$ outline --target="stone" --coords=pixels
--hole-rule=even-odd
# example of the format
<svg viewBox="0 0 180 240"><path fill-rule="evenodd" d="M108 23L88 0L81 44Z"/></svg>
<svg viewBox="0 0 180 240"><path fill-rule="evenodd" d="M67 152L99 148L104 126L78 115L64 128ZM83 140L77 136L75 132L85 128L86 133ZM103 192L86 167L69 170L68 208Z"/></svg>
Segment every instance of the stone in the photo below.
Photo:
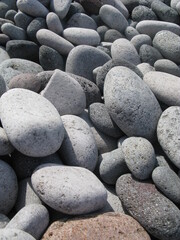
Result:
<svg viewBox="0 0 180 240"><path fill-rule="evenodd" d="M8 41L10 40L9 36L8 36L5 34L0 33L0 44L3 46L5 46Z"/></svg>
<svg viewBox="0 0 180 240"><path fill-rule="evenodd" d="M119 66L111 69L106 76L104 87L104 96L105 104L111 117L123 132L128 136L138 136L146 138L151 141L155 138L157 124L159 119L162 112L159 104L157 100L152 92L146 83L136 74L131 70L126 67Z"/></svg>
<svg viewBox="0 0 180 240"><path fill-rule="evenodd" d="M5 35L9 36L10 39L15 40L25 40L27 38L25 30L10 23L4 23L1 27L1 29L2 33L7 34Z"/></svg>
<svg viewBox="0 0 180 240"><path fill-rule="evenodd" d="M47 7L49 6L50 2L50 0L38 0L40 3Z"/></svg>
<svg viewBox="0 0 180 240"><path fill-rule="evenodd" d="M148 63L140 63L142 64L138 64L137 67L142 73L144 75L149 72L151 71L155 71L155 68Z"/></svg>
<svg viewBox="0 0 180 240"><path fill-rule="evenodd" d="M121 130L118 127L113 121L110 116L107 110L105 105L102 103L94 103L90 105L88 111L90 119L96 128L98 129L105 134L112 137L118 138L122 136L123 134Z"/></svg>
<svg viewBox="0 0 180 240"><path fill-rule="evenodd" d="M2 2L0 2L0 18L4 18L6 13L8 10L9 9L7 4Z"/></svg>
<svg viewBox="0 0 180 240"><path fill-rule="evenodd" d="M120 176L129 172L129 170L125 162L123 153L122 148L119 148L109 152L99 155L99 160L100 164L99 167L99 173L102 180L106 183L110 185L114 185Z"/></svg>
<svg viewBox="0 0 180 240"><path fill-rule="evenodd" d="M85 94L80 84L70 76L62 71L58 70L55 70L54 74L53 74L45 88L41 93L42 96L46 98L55 106L61 116L62 115L70 114L73 115L78 115L82 113L86 106L86 99Z"/></svg>
<svg viewBox="0 0 180 240"><path fill-rule="evenodd" d="M170 160L179 168L180 168L180 157L179 159L180 153L180 142L179 144L180 130L179 126L180 124L180 107L178 106L173 106L168 108L162 113L162 114L159 120L157 128L157 134L158 140L162 148Z"/></svg>
<svg viewBox="0 0 180 240"><path fill-rule="evenodd" d="M12 78L9 84L9 89L18 88L28 89L35 92L39 92L41 87L41 82L39 81L38 80L35 74L27 73L22 74L24 73L20 74Z"/></svg>
<svg viewBox="0 0 180 240"><path fill-rule="evenodd" d="M49 221L49 214L47 210L43 205L37 204L30 204L21 209L10 221L6 226L6 229L18 229L30 234L31 235L36 239L39 239L44 232L48 225Z"/></svg>
<svg viewBox="0 0 180 240"><path fill-rule="evenodd" d="M50 7L51 11L56 13L60 19L64 19L67 14L70 7L70 5L72 1L73 0L60 0L62 1L56 0L51 0L50 5Z"/></svg>
<svg viewBox="0 0 180 240"><path fill-rule="evenodd" d="M62 56L59 52L52 48L45 45L42 45L39 49L39 61L42 67L45 71L58 69L63 70L64 70L65 66L64 60Z"/></svg>
<svg viewBox="0 0 180 240"><path fill-rule="evenodd" d="M153 46L158 49L161 54L162 54L164 58L168 59L176 63L176 64L180 64L179 53L180 55L180 36L176 36L178 35L169 31L163 30L165 31L161 31L156 34L153 40Z"/></svg>
<svg viewBox="0 0 180 240"><path fill-rule="evenodd" d="M180 14L180 4L178 3L177 2L176 9L179 14Z"/></svg>
<svg viewBox="0 0 180 240"><path fill-rule="evenodd" d="M139 1L137 0L121 0L122 2L128 10L130 13L131 13L134 8L139 5Z"/></svg>
<svg viewBox="0 0 180 240"><path fill-rule="evenodd" d="M105 33L109 30L110 30L106 25L102 25L98 27L97 26L97 31L101 39L101 41L104 41ZM120 34L117 30L114 31L118 32Z"/></svg>
<svg viewBox="0 0 180 240"><path fill-rule="evenodd" d="M46 21L44 18L38 17L39 18L34 18L30 23L27 28L27 32L28 38L32 41L36 42L34 43L39 43L37 39L36 34L40 29L45 29L47 28Z"/></svg>
<svg viewBox="0 0 180 240"><path fill-rule="evenodd" d="M108 55L100 50L96 49L97 48L90 46L82 45L74 48L69 54L67 58L66 65L66 72L75 74L86 78L89 80L93 81L93 71L96 67L101 66L107 62L111 58Z"/></svg>
<svg viewBox="0 0 180 240"><path fill-rule="evenodd" d="M0 18L0 26L1 28L4 23L9 23L14 24L14 22L10 20L4 18Z"/></svg>
<svg viewBox="0 0 180 240"><path fill-rule="evenodd" d="M136 49L138 53L140 48L140 47L145 44L148 45L152 45L152 41L150 37L148 35L144 34L140 34L135 36L131 39L131 42L134 46Z"/></svg>
<svg viewBox="0 0 180 240"><path fill-rule="evenodd" d="M165 30L170 31L178 35L180 35L180 26L174 23L167 22L163 21L153 20L143 20L137 24L136 29L137 29L139 33L143 34L147 34L148 35L153 39L156 34L160 31Z"/></svg>
<svg viewBox="0 0 180 240"><path fill-rule="evenodd" d="M67 19L69 19L74 15L77 13L85 13L85 11L81 4L77 2L72 2L70 6L69 10L66 16Z"/></svg>
<svg viewBox="0 0 180 240"><path fill-rule="evenodd" d="M14 17L14 21L17 27L19 27L25 30L26 30L28 26L33 19L32 17L20 11L18 11Z"/></svg>
<svg viewBox="0 0 180 240"><path fill-rule="evenodd" d="M141 59L142 62L148 63L153 66L156 61L160 59L163 59L163 57L159 51L155 48L149 45L145 44L144 44L140 47L139 51L139 55Z"/></svg>
<svg viewBox="0 0 180 240"><path fill-rule="evenodd" d="M130 171L131 171L132 175L138 179L143 180L147 179L151 177L152 172L156 166L156 157L154 149L152 145L149 141L144 138L138 137L131 137L126 139L125 139L122 144L122 149L124 156L125 162Z"/></svg>
<svg viewBox="0 0 180 240"><path fill-rule="evenodd" d="M112 42L112 43L116 40L120 38L121 38L125 37L118 31L114 29L110 29L106 31L104 35L104 38L101 40L104 40L106 42Z"/></svg>
<svg viewBox="0 0 180 240"><path fill-rule="evenodd" d="M154 67L156 71L158 71L168 73L174 75L178 77L180 77L180 70L179 66L176 65L173 61L166 59L159 59L161 60L157 60L154 64Z"/></svg>
<svg viewBox="0 0 180 240"><path fill-rule="evenodd" d="M167 167L160 166L155 168L152 174L152 178L154 183L159 190L169 199L175 203L178 204L180 203L180 179L176 173L168 167Z"/></svg>
<svg viewBox="0 0 180 240"><path fill-rule="evenodd" d="M140 58L137 52L137 51L132 43L126 39L122 38L115 40L112 45L111 50L112 59L115 60L124 60L129 62L135 65L138 65L140 62Z"/></svg>
<svg viewBox="0 0 180 240"><path fill-rule="evenodd" d="M142 5L135 7L132 12L131 16L133 21L138 22L145 20L157 20L157 16L156 15L153 11L153 10L148 7L144 6L140 6Z"/></svg>
<svg viewBox="0 0 180 240"><path fill-rule="evenodd" d="M10 59L10 57L8 53L4 47L0 46L0 64L4 61L8 59Z"/></svg>
<svg viewBox="0 0 180 240"><path fill-rule="evenodd" d="M155 185L149 182L142 182L135 179L129 174L125 174L118 179L116 183L116 192L122 203L125 208L133 218L134 218L151 234L156 238L164 240L178 240L180 237L180 230L179 226L180 222L180 211L173 202L172 202L167 198L160 193L155 187Z"/></svg>
<svg viewBox="0 0 180 240"><path fill-rule="evenodd" d="M100 41L100 37L96 30L83 28L75 27L68 27L70 28L66 28L63 32L63 37L72 43L72 44L77 45L86 45L95 46L99 45Z"/></svg>
<svg viewBox="0 0 180 240"><path fill-rule="evenodd" d="M100 239L113 239L136 240L151 240L148 234L141 226L136 220L129 216L122 213L105 213L103 214L96 214L84 216L80 218L72 218L67 221L60 220L53 223L47 230L41 240L47 240L51 239L53 240L60 239L58 240L67 239L71 240L73 239L77 239L81 240L85 238L86 240L93 239L95 240Z"/></svg>
<svg viewBox="0 0 180 240"><path fill-rule="evenodd" d="M103 185L97 177L90 171L84 168L78 167L67 166L51 165L45 164L36 169L31 178L32 185L35 191L44 203L57 211L68 214L72 215L76 215L89 213L103 208L106 203L107 197L107 193Z"/></svg>
<svg viewBox="0 0 180 240"><path fill-rule="evenodd" d="M0 98L4 92L5 93L7 89L6 84L3 77L0 75Z"/></svg>
<svg viewBox="0 0 180 240"><path fill-rule="evenodd" d="M159 101L160 101L168 106L180 106L180 81L179 77L174 76L174 75L157 71L152 71L154 72L148 72L148 73L144 75L144 80L150 88Z"/></svg>
<svg viewBox="0 0 180 240"><path fill-rule="evenodd" d="M68 20L66 24L66 28L73 27L83 28L96 30L97 29L97 25L96 23L91 17L84 13L76 13L72 15L72 17Z"/></svg>
<svg viewBox="0 0 180 240"><path fill-rule="evenodd" d="M35 240L35 238L34 238L29 234L25 232L18 229L9 229L3 228L5 229L0 229L0 235L2 239L10 240L14 238L14 239L17 238L19 239L17 240L25 240L23 239L30 240Z"/></svg>
<svg viewBox="0 0 180 240"><path fill-rule="evenodd" d="M55 33L49 30L45 29L41 29L37 32L36 36L38 41L41 45L45 45L54 49L60 53L60 54L64 55L68 55L70 51L74 48L73 44L72 44L68 41L62 37Z"/></svg>
<svg viewBox="0 0 180 240"><path fill-rule="evenodd" d="M92 171L94 170L97 162L98 155L98 151L95 140L90 128L86 122L84 120L77 116L71 115L65 115L61 117L65 128L65 135L64 140L60 149L59 152L62 159L67 165L84 167Z"/></svg>
<svg viewBox="0 0 180 240"><path fill-rule="evenodd" d="M6 50L10 57L11 58L19 58L28 60L36 62L38 62L39 58L39 48L37 44L31 41L23 40L11 40L7 42L6 46Z"/></svg>
<svg viewBox="0 0 180 240"><path fill-rule="evenodd" d="M11 9L12 10L8 10L5 15L5 18L11 21L14 21L14 17L17 13L15 10Z"/></svg>
<svg viewBox="0 0 180 240"><path fill-rule="evenodd" d="M0 180L0 213L4 214L8 214L13 207L16 201L17 196L18 192L18 184L16 175L14 171L10 165L5 162L1 160L0 161L0 173L1 171Z"/></svg>
<svg viewBox="0 0 180 240"><path fill-rule="evenodd" d="M64 130L61 118L59 114L53 105L46 99L40 95L29 90L23 89L12 89L7 92L1 97L0 106L0 111L1 121L4 129L10 141L15 148L19 151L26 155L34 157L41 157L49 155L55 153L60 147L64 137Z"/></svg>
<svg viewBox="0 0 180 240"><path fill-rule="evenodd" d="M133 27L132 26L128 26L128 28L127 26L124 32L125 36L129 41L135 36L139 35L138 31Z"/></svg>
<svg viewBox="0 0 180 240"><path fill-rule="evenodd" d="M176 5L178 4L179 0L171 0L170 5L173 9L176 9Z"/></svg>
<svg viewBox="0 0 180 240"><path fill-rule="evenodd" d="M58 16L54 12L50 12L46 17L46 21L48 29L53 32L59 35L61 35L63 31L63 27L61 22Z"/></svg>
<svg viewBox="0 0 180 240"><path fill-rule="evenodd" d="M0 156L4 155L8 155L11 154L14 149L14 148L11 144L6 134L6 133L3 128L0 127Z"/></svg>
<svg viewBox="0 0 180 240"><path fill-rule="evenodd" d="M0 64L0 74L4 79L6 84L9 85L10 82L13 77L18 75L22 73L27 73L36 74L43 71L42 67L38 64L28 60L22 59L18 59L18 58L16 59L10 59L3 61L4 62Z"/></svg>
<svg viewBox="0 0 180 240"><path fill-rule="evenodd" d="M10 220L9 219L6 215L0 213L0 230L4 228L5 228L6 224L7 225Z"/></svg>
<svg viewBox="0 0 180 240"><path fill-rule="evenodd" d="M27 0L29 1L23 0L17 0L17 6L19 10L27 14L28 15L35 17L46 17L46 16L48 13L49 12L47 8L42 4L39 1L35 0Z"/></svg>

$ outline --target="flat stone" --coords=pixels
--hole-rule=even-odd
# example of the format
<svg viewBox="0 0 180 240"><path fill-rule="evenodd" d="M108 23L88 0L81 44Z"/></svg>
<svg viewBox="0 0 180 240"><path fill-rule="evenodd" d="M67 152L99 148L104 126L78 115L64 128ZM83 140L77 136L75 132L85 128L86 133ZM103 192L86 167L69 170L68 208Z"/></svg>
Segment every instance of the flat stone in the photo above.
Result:
<svg viewBox="0 0 180 240"><path fill-rule="evenodd" d="M179 66L172 61L167 59L159 59L161 60L157 60L154 64L155 70L158 71L168 73L174 75L178 77L180 77L180 70Z"/></svg>
<svg viewBox="0 0 180 240"><path fill-rule="evenodd" d="M162 114L159 120L157 128L157 135L159 143L170 160L180 169L180 158L179 160L180 152L180 144L179 140L180 134L180 127L179 129L180 121L180 107L178 106L174 106L167 108Z"/></svg>
<svg viewBox="0 0 180 240"><path fill-rule="evenodd" d="M147 231L155 237L159 239L166 240L179 240L180 236L180 210L176 207L174 203L160 193L155 187L155 185L148 182L141 182L135 179L129 174L125 174L118 179L116 185L116 191L118 196L122 202L123 205L132 217L136 219Z"/></svg>
<svg viewBox="0 0 180 240"><path fill-rule="evenodd" d="M30 23L27 28L27 33L28 37L31 41L35 41L34 42L39 44L38 39L37 41L36 33L41 29L45 29L47 28L46 21L44 18L38 17L36 18L34 18Z"/></svg>
<svg viewBox="0 0 180 240"><path fill-rule="evenodd" d="M110 70L106 76L104 87L104 96L105 104L111 117L123 132L128 136L138 136L146 138L150 140L155 138L157 124L160 116L162 112L159 103L150 89L143 81L142 79L131 70L125 67L118 66Z"/></svg>
<svg viewBox="0 0 180 240"><path fill-rule="evenodd" d="M77 81L67 74L62 71L56 69L50 80L41 94L43 96L49 100L56 108L58 111L60 115L71 114L78 115L82 113L86 106L86 99L85 94L81 86Z"/></svg>
<svg viewBox="0 0 180 240"><path fill-rule="evenodd" d="M140 47L144 44L148 45L152 45L152 41L150 37L148 35L144 34L140 34L135 36L131 39L131 42L134 46L139 53L139 51Z"/></svg>
<svg viewBox="0 0 180 240"><path fill-rule="evenodd" d="M3 128L0 127L0 156L4 155L8 155L11 154L14 149L14 148L11 144L6 134L6 133Z"/></svg>
<svg viewBox="0 0 180 240"><path fill-rule="evenodd" d="M72 115L65 115L61 117L65 128L65 135L64 140L60 149L60 155L62 159L67 165L84 167L92 171L94 170L97 162L98 155L98 151L95 140L92 133L90 128L86 122L82 119L79 117Z"/></svg>
<svg viewBox="0 0 180 240"><path fill-rule="evenodd" d="M122 144L122 149L124 156L125 162L127 166L133 175L135 177L138 179L143 180L147 179L151 177L152 172L156 166L156 157L154 149L150 142L144 138L136 137L132 137L125 139Z"/></svg>
<svg viewBox="0 0 180 240"><path fill-rule="evenodd" d="M8 214L13 207L16 201L17 196L18 192L18 184L16 175L14 171L10 165L5 162L1 160L0 161L0 173L1 171L0 180L0 213L7 214Z"/></svg>
<svg viewBox="0 0 180 240"><path fill-rule="evenodd" d="M53 12L50 12L46 17L46 21L48 29L53 32L59 35L61 35L63 31L63 27L61 22L57 14Z"/></svg>
<svg viewBox="0 0 180 240"><path fill-rule="evenodd" d="M30 234L31 235L36 239L39 239L44 232L48 225L49 221L49 214L47 210L43 205L37 204L30 204L32 205L28 205L21 209L10 221L6 226L6 229L18 229Z"/></svg>
<svg viewBox="0 0 180 240"><path fill-rule="evenodd" d="M66 28L73 27L83 28L96 30L97 29L97 25L95 21L91 17L84 13L77 13L73 14L71 18L67 21L66 26Z"/></svg>
<svg viewBox="0 0 180 240"><path fill-rule="evenodd" d="M157 20L157 17L155 13L148 7L140 5L140 6L135 7L132 12L131 16L133 21L138 22L145 20Z"/></svg>
<svg viewBox="0 0 180 240"><path fill-rule="evenodd" d="M60 0L62 1L56 0L51 0L50 5L50 9L57 14L60 19L64 19L67 14L70 7L70 5L72 1L73 0Z"/></svg>
<svg viewBox="0 0 180 240"><path fill-rule="evenodd" d="M164 103L168 106L180 106L180 81L179 77L174 76L174 75L157 71L152 71L154 72L148 72L148 73L144 75L144 80L150 88L159 101L163 102Z"/></svg>
<svg viewBox="0 0 180 240"><path fill-rule="evenodd" d="M75 167L54 165L42 165L36 169L31 178L32 184L35 191L42 200L44 202L52 208L63 213L74 215L84 214L89 213L102 208L106 203L107 198L107 194L105 189L103 185L95 175L90 171L84 168L79 167Z"/></svg>
<svg viewBox="0 0 180 240"><path fill-rule="evenodd" d="M5 227L8 223L10 221L8 217L5 215L0 213L0 229L6 228Z"/></svg>
<svg viewBox="0 0 180 240"><path fill-rule="evenodd" d="M4 228L6 229L0 229L0 235L2 239L10 240L14 238L14 239L17 238L19 239L17 240L25 240L23 239L30 240L34 240L36 239L29 234L21 230L17 229L8 229Z"/></svg>
<svg viewBox="0 0 180 240"><path fill-rule="evenodd" d="M4 129L9 139L12 144L16 149L24 154L29 156L40 157L46 156L55 153L59 148L63 140L64 134L64 130L61 118L54 106L45 98L29 90L23 89L12 89L7 92L1 97L0 108L1 121Z"/></svg>
<svg viewBox="0 0 180 240"><path fill-rule="evenodd" d="M27 37L26 34L25 30L10 23L4 23L1 27L1 29L2 33L7 34L5 35L9 36L10 39L15 40L26 40Z"/></svg>
<svg viewBox="0 0 180 240"><path fill-rule="evenodd" d="M163 59L163 57L159 51L155 48L149 45L145 44L144 44L140 47L139 51L139 55L141 59L142 62L144 62L148 63L153 66L156 61L160 59Z"/></svg>

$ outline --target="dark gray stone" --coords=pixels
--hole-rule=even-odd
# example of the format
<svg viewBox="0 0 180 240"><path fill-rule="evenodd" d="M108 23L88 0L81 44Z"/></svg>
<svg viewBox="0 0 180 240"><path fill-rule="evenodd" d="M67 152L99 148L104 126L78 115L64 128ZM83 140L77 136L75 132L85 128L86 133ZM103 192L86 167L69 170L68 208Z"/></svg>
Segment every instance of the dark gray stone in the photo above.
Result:
<svg viewBox="0 0 180 240"><path fill-rule="evenodd" d="M24 29L16 26L10 23L4 23L1 27L1 31L5 34L9 36L10 39L15 40L25 40L27 37L26 33Z"/></svg>
<svg viewBox="0 0 180 240"><path fill-rule="evenodd" d="M19 11L15 16L14 19L14 21L16 25L17 26L25 30L26 30L28 26L33 19L32 17L24 13Z"/></svg>
<svg viewBox="0 0 180 240"><path fill-rule="evenodd" d="M173 61L166 59L160 59L162 60L157 60L154 64L155 70L158 71L168 73L174 75L178 77L180 77L180 67L173 62Z"/></svg>
<svg viewBox="0 0 180 240"><path fill-rule="evenodd" d="M5 18L9 20L14 21L14 17L17 13L15 10L11 9L12 10L8 10L5 15Z"/></svg>
<svg viewBox="0 0 180 240"><path fill-rule="evenodd" d="M149 7L143 6L138 6L134 8L131 15L133 21L139 22L145 20L157 20L157 16L156 15Z"/></svg>
<svg viewBox="0 0 180 240"><path fill-rule="evenodd" d="M13 152L14 148L11 144L6 134L6 133L3 128L0 127L0 156L7 155L11 154Z"/></svg>
<svg viewBox="0 0 180 240"><path fill-rule="evenodd" d="M148 45L152 45L152 40L148 35L144 34L140 34L135 36L131 39L131 42L134 46L139 53L139 51L140 47L145 44Z"/></svg>
<svg viewBox="0 0 180 240"><path fill-rule="evenodd" d="M140 47L139 52L139 54L142 62L148 63L153 66L154 66L154 64L157 60L162 59L163 59L163 57L159 51L155 48L149 45L145 44L144 44Z"/></svg>
<svg viewBox="0 0 180 240"><path fill-rule="evenodd" d="M46 22L47 21L43 18L37 17L39 18L34 18L30 23L27 28L27 32L28 38L36 43L38 43L36 36L36 33L41 29L46 29L47 27Z"/></svg>
<svg viewBox="0 0 180 240"><path fill-rule="evenodd" d="M125 32L124 33L126 38L130 41L133 37L138 35L139 34L137 30L133 27L132 26L128 26L125 30Z"/></svg>
<svg viewBox="0 0 180 240"><path fill-rule="evenodd" d="M103 25L102 25L98 27L97 30L98 33L101 39L101 41L104 41L105 34L109 29L107 26ZM117 31L116 29L115 31Z"/></svg>
<svg viewBox="0 0 180 240"><path fill-rule="evenodd" d="M8 223L10 220L7 216L1 213L0 214L0 229L6 228L5 227Z"/></svg>
<svg viewBox="0 0 180 240"><path fill-rule="evenodd" d="M125 36L123 35L118 31L114 29L108 29L110 30L106 30L106 31L103 38L101 39L104 40L106 42L113 42L118 39L121 38L122 38Z"/></svg>

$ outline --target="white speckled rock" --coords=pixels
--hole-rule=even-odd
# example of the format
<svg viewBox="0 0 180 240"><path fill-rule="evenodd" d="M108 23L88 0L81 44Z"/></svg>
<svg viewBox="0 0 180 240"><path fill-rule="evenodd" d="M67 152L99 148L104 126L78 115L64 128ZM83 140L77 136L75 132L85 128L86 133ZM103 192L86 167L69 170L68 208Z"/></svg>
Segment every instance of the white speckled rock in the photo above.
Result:
<svg viewBox="0 0 180 240"><path fill-rule="evenodd" d="M104 207L106 203L107 197L107 193L103 185L95 175L87 169L79 167L71 167L67 166L51 165L46 164L42 165L36 169L31 178L32 184L34 189L40 198L48 205L57 211L59 211L68 214L76 215L89 213L100 209Z"/></svg>
<svg viewBox="0 0 180 240"><path fill-rule="evenodd" d="M52 104L46 99L40 95L29 90L21 89L12 89L7 92L1 97L0 104L0 111L1 121L4 129L10 141L15 148L22 153L29 156L40 157L46 156L56 152L59 148L63 140L64 134L64 130L61 118L58 112Z"/></svg>
<svg viewBox="0 0 180 240"><path fill-rule="evenodd" d="M180 106L180 78L170 74L156 71L152 71L154 72L149 72L146 74L145 74L143 79L148 85L154 94L157 98L159 100L169 106Z"/></svg>
<svg viewBox="0 0 180 240"><path fill-rule="evenodd" d="M162 114L159 120L157 128L157 134L158 140L161 146L166 154L173 163L180 169L180 140L179 142L180 136L180 107L178 106L174 106L167 108Z"/></svg>
<svg viewBox="0 0 180 240"><path fill-rule="evenodd" d="M26 232L33 236L36 239L40 239L41 236L44 232L48 225L49 221L49 214L47 210L43 205L37 204L30 204L21 209L10 221L6 226L6 229L18 229Z"/></svg>
<svg viewBox="0 0 180 240"><path fill-rule="evenodd" d="M51 0L50 5L51 10L57 14L60 19L63 19L67 14L71 4L72 0L60 0L62 1L56 0Z"/></svg>
<svg viewBox="0 0 180 240"><path fill-rule="evenodd" d="M18 190L18 184L16 175L13 169L5 162L1 160L0 161L0 201L0 213L6 214L10 212L16 201Z"/></svg>
<svg viewBox="0 0 180 240"><path fill-rule="evenodd" d="M29 234L21 230L17 229L0 229L0 235L2 240L26 240L24 239L29 240L37 240Z"/></svg>
<svg viewBox="0 0 180 240"><path fill-rule="evenodd" d="M69 41L73 44L78 45L86 45L95 46L99 45L100 41L100 37L96 30L83 28L73 27L69 27L71 28L66 28L63 32L63 37Z"/></svg>
<svg viewBox="0 0 180 240"><path fill-rule="evenodd" d="M64 163L68 164L68 165L84 167L92 171L94 170L97 162L98 154L96 143L90 128L84 120L79 117L72 115L65 115L61 117L65 128L65 135L64 140L60 149L60 154Z"/></svg>
<svg viewBox="0 0 180 240"><path fill-rule="evenodd" d="M63 27L61 22L58 16L54 12L50 12L46 17L46 21L48 29L53 32L59 35L61 35L61 34L63 31Z"/></svg>
<svg viewBox="0 0 180 240"><path fill-rule="evenodd" d="M136 65L140 64L141 63L140 58L137 52L137 51L132 43L126 39L122 38L123 39L118 39L113 42L111 49L111 54L113 59L116 60L123 60L128 61L133 64Z"/></svg>
<svg viewBox="0 0 180 240"><path fill-rule="evenodd" d="M11 144L6 134L6 133L3 128L0 127L0 155L9 155L14 149L14 148Z"/></svg>
<svg viewBox="0 0 180 240"><path fill-rule="evenodd" d="M55 106L58 111L60 115L71 114L79 115L85 109L86 105L86 97L84 92L80 84L73 78L66 73L63 73L65 72L59 70L55 70L55 71L42 93L42 95L46 98Z"/></svg>
<svg viewBox="0 0 180 240"><path fill-rule="evenodd" d="M111 116L115 122L124 133L128 136L140 136L146 138L150 140L154 139L156 134L156 129L159 118L162 112L159 103L150 89L142 79L131 70L125 67L119 66L111 69L106 76L105 80L104 89L104 96L105 104Z"/></svg>
<svg viewBox="0 0 180 240"><path fill-rule="evenodd" d="M154 149L150 142L144 138L136 137L130 137L123 141L122 145L122 149L124 156L125 161L132 174L138 179L143 180L147 179L151 177L151 174L156 165L156 156L154 150Z"/></svg>

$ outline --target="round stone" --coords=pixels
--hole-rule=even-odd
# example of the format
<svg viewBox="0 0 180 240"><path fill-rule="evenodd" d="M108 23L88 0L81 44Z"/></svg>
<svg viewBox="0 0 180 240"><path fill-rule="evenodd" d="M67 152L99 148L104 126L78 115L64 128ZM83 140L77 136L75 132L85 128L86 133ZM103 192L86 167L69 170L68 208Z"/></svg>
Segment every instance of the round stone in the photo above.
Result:
<svg viewBox="0 0 180 240"><path fill-rule="evenodd" d="M152 45L152 41L150 37L148 35L144 34L140 34L135 36L131 39L131 42L134 46L139 53L139 51L140 47L145 44L148 45Z"/></svg>
<svg viewBox="0 0 180 240"><path fill-rule="evenodd" d="M5 35L9 36L10 39L15 40L25 40L27 38L25 30L12 24L13 23L4 23L1 27L1 29L2 33L7 34Z"/></svg>
<svg viewBox="0 0 180 240"><path fill-rule="evenodd" d="M70 7L70 5L72 1L73 0L60 0L62 1L56 0L51 0L50 5L50 7L51 11L56 13L60 19L64 19L67 14Z"/></svg>
<svg viewBox="0 0 180 240"><path fill-rule="evenodd" d="M132 12L131 16L133 21L138 22L145 20L157 20L157 16L156 15L149 7L143 6L140 5L140 6L135 7Z"/></svg>
<svg viewBox="0 0 180 240"><path fill-rule="evenodd" d="M129 41L135 36L139 35L138 31L133 27L132 26L128 26L128 28L127 26L124 32L125 36Z"/></svg>
<svg viewBox="0 0 180 240"><path fill-rule="evenodd" d="M160 59L163 59L163 57L159 51L155 48L149 45L145 44L144 44L140 47L139 51L139 55L141 59L142 62L148 63L153 66L156 61Z"/></svg>
<svg viewBox="0 0 180 240"><path fill-rule="evenodd" d="M17 229L9 229L3 228L5 229L0 229L0 235L2 239L11 240L14 238L14 239L16 238L17 239L18 237L18 240L25 240L23 239L30 240L34 240L36 239L29 234L21 230Z"/></svg>
<svg viewBox="0 0 180 240"><path fill-rule="evenodd" d="M37 39L36 34L40 29L45 29L47 28L46 21L44 18L38 17L36 18L34 18L30 23L27 28L27 32L28 38L32 41L36 43L39 43Z"/></svg>
<svg viewBox="0 0 180 240"><path fill-rule="evenodd" d="M54 12L50 12L46 17L46 21L48 29L55 33L59 35L61 35L63 31L63 27L61 22L58 16Z"/></svg>
<svg viewBox="0 0 180 240"><path fill-rule="evenodd" d="M113 42L118 39L121 38L125 37L118 31L114 29L110 29L105 32L104 37L102 40L104 40L106 42Z"/></svg>
<svg viewBox="0 0 180 240"><path fill-rule="evenodd" d="M180 70L179 66L176 65L173 61L166 59L159 59L161 60L157 60L154 64L155 70L158 71L168 73L174 75L178 77L180 77Z"/></svg>
<svg viewBox="0 0 180 240"><path fill-rule="evenodd" d="M14 16L14 20L13 20L15 23L15 25L25 30L26 30L28 26L33 19L32 17L20 11Z"/></svg>
<svg viewBox="0 0 180 240"><path fill-rule="evenodd" d="M140 63L142 64L138 64L137 67L141 72L143 75L143 76L147 73L151 71L155 71L155 68L148 63Z"/></svg>

